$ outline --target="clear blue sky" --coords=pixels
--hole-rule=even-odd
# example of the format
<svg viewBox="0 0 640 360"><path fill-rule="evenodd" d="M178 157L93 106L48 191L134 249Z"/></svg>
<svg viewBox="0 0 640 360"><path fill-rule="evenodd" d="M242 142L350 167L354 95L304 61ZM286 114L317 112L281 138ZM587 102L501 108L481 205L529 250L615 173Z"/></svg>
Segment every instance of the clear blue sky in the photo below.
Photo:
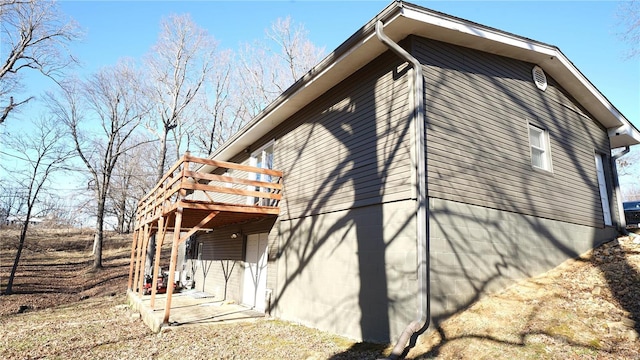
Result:
<svg viewBox="0 0 640 360"><path fill-rule="evenodd" d="M161 18L173 13L190 13L195 21L221 42L223 48L238 49L238 44L263 37L266 28L279 17L291 16L294 21L305 24L312 42L330 52L390 3L387 1L117 1L61 1L62 10L77 20L87 32L85 40L73 48L87 71L93 71L101 66L114 64L118 58L126 56L141 57L156 40ZM620 30L617 12L619 3L612 1L455 1L413 1L419 5L553 45L558 46L590 80L627 118L640 128L640 59L625 60L625 53L631 45L623 43L617 35Z"/></svg>
<svg viewBox="0 0 640 360"><path fill-rule="evenodd" d="M81 72L90 73L103 66L112 65L121 57L139 58L155 43L161 19L171 14L190 13L196 23L210 32L220 43L221 48L237 50L240 43L263 38L265 29L278 18L289 16L297 23L302 23L308 31L311 41L329 53L388 5L391 1L129 1L64 1L60 2L62 11L76 19L86 32L85 40L72 46L72 50L82 63ZM631 45L622 42L618 35L620 31L619 3L614 1L451 1L411 1L419 5L559 47L578 68L636 127L640 127L640 58L629 60L625 56ZM39 92L52 85L40 81L25 84L29 90ZM21 126L20 122L9 119L3 132L17 131ZM32 116L39 113L39 104L35 101L22 116Z"/></svg>
<svg viewBox="0 0 640 360"><path fill-rule="evenodd" d="M330 52L389 4L388 1L92 1L60 1L62 11L77 20L86 32L84 40L71 48L82 63L81 73L91 73L102 66L113 65L121 57L138 58L148 51L156 40L161 19L173 13L190 13L195 21L219 41L221 47L236 50L239 44L264 37L264 31L276 18L290 16L295 22L304 24L312 42ZM630 45L622 42L617 34L620 30L618 11L619 2L611 1L452 1L413 1L419 5L559 47L564 53L585 75L636 127L640 127L640 58L630 60L625 57ZM29 90L39 92L53 84L39 81L26 85ZM32 116L38 112L38 103L33 103L25 115Z"/></svg>

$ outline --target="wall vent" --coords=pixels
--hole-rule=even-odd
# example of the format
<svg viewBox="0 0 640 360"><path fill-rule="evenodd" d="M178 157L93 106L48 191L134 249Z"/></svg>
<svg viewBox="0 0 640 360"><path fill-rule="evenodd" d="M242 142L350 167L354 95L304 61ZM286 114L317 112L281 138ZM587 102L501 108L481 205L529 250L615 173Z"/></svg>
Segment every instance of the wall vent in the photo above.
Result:
<svg viewBox="0 0 640 360"><path fill-rule="evenodd" d="M535 66L532 70L533 79L536 85L540 90L545 91L547 87L547 81L546 76L543 70L539 66Z"/></svg>

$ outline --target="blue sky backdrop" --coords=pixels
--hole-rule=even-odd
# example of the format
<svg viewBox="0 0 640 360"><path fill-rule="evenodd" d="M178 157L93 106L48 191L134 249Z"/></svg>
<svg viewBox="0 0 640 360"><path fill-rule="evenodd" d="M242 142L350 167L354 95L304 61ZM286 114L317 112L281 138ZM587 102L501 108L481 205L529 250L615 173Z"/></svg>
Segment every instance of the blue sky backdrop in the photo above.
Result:
<svg viewBox="0 0 640 360"><path fill-rule="evenodd" d="M61 1L62 10L77 20L87 33L85 39L72 47L87 72L91 72L102 66L115 64L120 57L140 58L155 43L161 19L170 14L190 13L196 23L207 30L219 41L222 48L237 49L239 44L264 37L264 30L279 17L290 16L295 22L304 24L312 42L330 52L390 3L386 1L79 1ZM636 126L640 126L640 59L627 59L626 55L631 46L620 39L619 1L448 1L413 1L419 5L559 47L607 98Z"/></svg>
<svg viewBox="0 0 640 360"><path fill-rule="evenodd" d="M318 46L323 46L328 54L390 3L387 1L143 1L60 1L62 11L78 21L86 33L84 40L72 46L72 50L81 62L80 73L91 73L103 66L115 64L120 57L141 58L156 41L161 19L171 14L189 13L198 25L208 30L220 43L220 48L237 50L240 44L264 38L264 31L278 18L290 17L297 23L303 24L308 31L310 40ZM559 47L563 52L583 73L636 127L640 127L640 58L630 59L626 56L632 45L622 41L619 35L621 31L620 1L452 1L414 1L413 3L465 19ZM26 89L37 94L54 86L52 82L29 76ZM40 105L35 101L23 115L36 116Z"/></svg>
<svg viewBox="0 0 640 360"><path fill-rule="evenodd" d="M104 66L113 65L122 57L140 58L156 42L161 19L171 14L189 13L198 25L208 30L220 43L220 49L238 50L240 44L264 38L266 29L277 19L290 16L295 23L303 24L308 31L310 40L328 54L388 5L390 1L94 1L63 1L59 2L62 11L77 20L86 33L83 41L72 44L72 50L81 63L80 74L89 74ZM620 36L622 17L618 1L461 1L411 1L418 5L559 47L562 51L623 115L640 128L640 58L631 59L627 57L632 45L622 41ZM28 76L26 89L37 96L47 89L54 89L54 83L41 77ZM41 105L35 100L20 114L24 119L37 116L41 111ZM2 132L19 131L25 125L23 121L8 119ZM622 181L637 181L637 176L625 177Z"/></svg>

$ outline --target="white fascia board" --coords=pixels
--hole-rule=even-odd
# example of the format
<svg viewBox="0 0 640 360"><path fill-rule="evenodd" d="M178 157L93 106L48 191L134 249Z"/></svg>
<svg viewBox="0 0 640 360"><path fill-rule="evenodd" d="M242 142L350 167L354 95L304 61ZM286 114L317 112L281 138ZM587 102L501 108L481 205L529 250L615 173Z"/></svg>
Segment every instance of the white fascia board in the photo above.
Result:
<svg viewBox="0 0 640 360"><path fill-rule="evenodd" d="M459 19L454 18L434 13L415 10L405 7L402 10L402 15L410 19L413 19L428 24L434 25L441 28L451 30L471 36L478 37L502 44L511 46L549 56L555 56L556 52L554 47L539 43L527 40L527 39L506 33L501 32Z"/></svg>
<svg viewBox="0 0 640 360"><path fill-rule="evenodd" d="M640 144L640 132L631 125L627 124L616 128L608 129L608 134L610 141L612 149L622 147Z"/></svg>

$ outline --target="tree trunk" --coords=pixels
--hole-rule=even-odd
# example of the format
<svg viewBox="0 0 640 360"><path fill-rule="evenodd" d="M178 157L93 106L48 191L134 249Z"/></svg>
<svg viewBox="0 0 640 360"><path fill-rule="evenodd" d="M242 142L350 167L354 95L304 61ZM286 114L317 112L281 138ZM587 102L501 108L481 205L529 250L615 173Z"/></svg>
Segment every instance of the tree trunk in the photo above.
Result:
<svg viewBox="0 0 640 360"><path fill-rule="evenodd" d="M126 222L126 233L130 233L131 231L132 226L134 223L134 221L136 212L134 209L134 211L127 215Z"/></svg>
<svg viewBox="0 0 640 360"><path fill-rule="evenodd" d="M160 160L158 164L157 173L157 177L156 182L160 181L164 175L164 170L166 158L167 146L167 142L168 128L165 126L163 138L161 139ZM155 234L149 238L149 242L145 258L145 272L153 267L156 245L156 238Z"/></svg>
<svg viewBox="0 0 640 360"><path fill-rule="evenodd" d="M104 214L105 204L105 200L103 196L100 196L100 199L98 199L98 204L96 226L96 230L94 238L94 259L93 268L96 269L102 268L102 254L103 236Z"/></svg>
<svg viewBox="0 0 640 360"><path fill-rule="evenodd" d="M125 227L126 207L126 199L122 199L122 200L118 205L118 221L117 228L119 233L125 233Z"/></svg>
<svg viewBox="0 0 640 360"><path fill-rule="evenodd" d="M21 232L17 251L11 271L6 288L4 294L8 295L13 293L12 288L13 283L19 262L24 245L29 222L30 218L30 214L28 213Z"/></svg>
<svg viewBox="0 0 640 360"><path fill-rule="evenodd" d="M167 144L167 139L168 131L165 126L165 131L163 135L162 139L160 139L160 158L158 162L156 182L159 182L162 178L164 174L165 164L166 160Z"/></svg>

